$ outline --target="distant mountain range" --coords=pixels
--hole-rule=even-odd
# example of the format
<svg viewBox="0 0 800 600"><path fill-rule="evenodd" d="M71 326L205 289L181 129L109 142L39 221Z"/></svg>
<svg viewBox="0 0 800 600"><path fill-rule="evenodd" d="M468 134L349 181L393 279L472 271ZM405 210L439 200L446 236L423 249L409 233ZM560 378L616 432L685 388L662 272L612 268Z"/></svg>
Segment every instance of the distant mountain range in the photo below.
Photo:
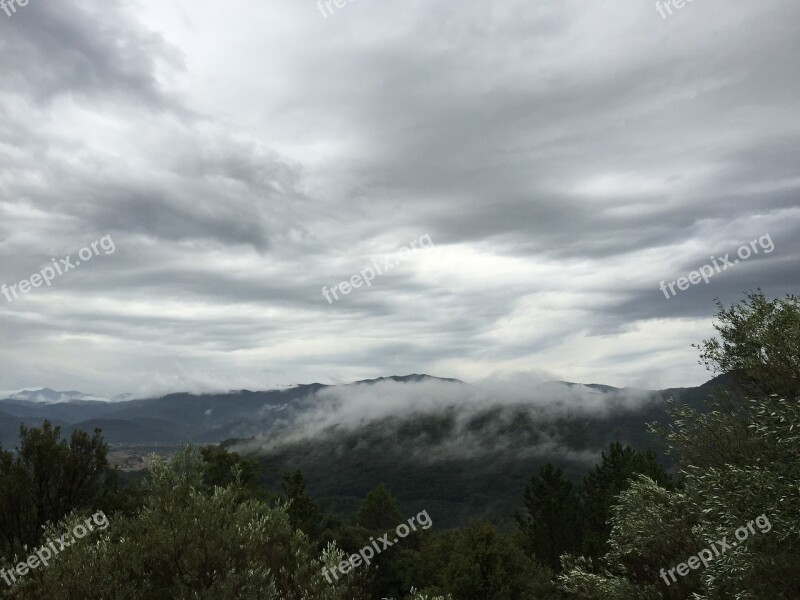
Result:
<svg viewBox="0 0 800 600"><path fill-rule="evenodd" d="M51 404L78 401L108 401L108 399L91 395L76 391L56 391L49 388L40 388L42 389L22 390L15 392L0 392L0 397L11 400L17 400L36 403Z"/></svg>
<svg viewBox="0 0 800 600"><path fill-rule="evenodd" d="M385 377L336 386L313 383L280 390L258 391L243 390L219 394L201 394L177 393L155 398L110 402L98 397L76 391L59 392L48 388L16 392L0 401L0 445L11 448L16 444L19 424L40 425L46 418L67 432L77 428L91 432L96 427L101 428L107 441L114 444L140 444L219 443L226 440L271 436L284 436L302 423L300 417L310 412L328 409L355 388L359 388L361 394L376 390L374 404L381 404L381 393L391 384L410 386L417 384L422 394L441 394L452 386L466 391L470 386L460 380L416 375ZM693 403L707 396L707 384L698 388L683 388L655 391L621 389L608 386L553 383L548 385L583 390L587 393L596 393L619 416L638 417L654 408L661 409L665 398L670 396ZM627 410L622 400L636 394L644 400ZM436 383L438 387L429 389L422 387L426 384Z"/></svg>
<svg viewBox="0 0 800 600"><path fill-rule="evenodd" d="M176 393L157 398L107 402L79 392L29 391L0 400L0 444L7 449L17 446L19 423L38 427L46 418L65 431L102 429L106 441L117 446L175 446L183 443L222 444L259 461L262 481L271 489L279 490L283 472L301 470L308 480L308 490L324 509L343 515L351 515L364 495L380 483L387 483L405 512L435 509L443 526L459 525L478 515L506 523L519 505L524 484L541 465L549 461L561 466L569 477L579 479L613 440L641 449L652 448L662 456L663 442L649 434L646 423L665 419L668 398L700 408L714 388L730 389L730 381L723 376L698 387L654 391L560 382L544 382L488 388L426 375L384 377L334 387L316 383L277 390L200 394Z"/></svg>

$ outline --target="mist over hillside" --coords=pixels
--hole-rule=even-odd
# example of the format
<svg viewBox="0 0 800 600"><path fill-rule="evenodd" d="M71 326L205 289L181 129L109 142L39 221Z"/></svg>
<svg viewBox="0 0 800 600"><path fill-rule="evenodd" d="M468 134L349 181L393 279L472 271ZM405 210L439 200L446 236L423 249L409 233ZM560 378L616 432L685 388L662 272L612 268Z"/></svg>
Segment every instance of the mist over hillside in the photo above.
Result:
<svg viewBox="0 0 800 600"><path fill-rule="evenodd" d="M388 485L403 510L409 513L427 507L437 512L442 526L461 526L477 516L508 526L531 474L549 461L560 466L568 477L576 481L601 459L601 453L617 440L642 451L653 448L667 466L671 461L663 453L663 441L649 433L646 423L665 420L668 397L698 408L718 388L729 389L729 378L721 377L696 388L650 391L558 382L532 382L516 379L489 386L446 383L433 378L411 383L395 379L372 384L326 388L302 400L307 407L271 430L249 439L227 442L227 447L259 461L264 484L274 489L280 486L283 473L300 469L306 479L309 491L325 509L341 515L353 514L364 494L382 483Z"/></svg>
<svg viewBox="0 0 800 600"><path fill-rule="evenodd" d="M690 396L693 389L652 391L604 386L542 381L529 377L487 380L473 385L456 380L420 375L409 375L359 381L351 384L328 386L314 383L279 390L257 391L242 390L221 394L172 394L156 398L114 402L86 401L87 394L70 392L77 399L45 403L17 396L0 400L0 443L7 447L14 445L15 433L19 423L38 424L47 419L67 430L102 428L109 443L161 442L165 444L186 443L217 443L232 439L247 439L239 445L247 451L271 449L325 436L338 435L391 419L402 420L434 415L446 416L454 421L452 435L473 435L469 424L479 415L495 414L490 419L498 429L515 413L523 414L540 424L563 420L644 414L660 407L667 396ZM64 393L52 392L51 397L66 397Z"/></svg>
<svg viewBox="0 0 800 600"><path fill-rule="evenodd" d="M549 461L560 465L575 479L596 463L611 442L619 441L641 450L653 448L660 453L663 444L647 431L646 423L664 418L667 397L699 407L712 387L727 383L723 378L700 387L654 391L589 384L546 381L528 376L486 380L475 384L424 375L388 377L335 386L313 384L260 392L244 390L222 394L173 394L158 398L110 403L77 401L43 404L29 400L7 399L0 401L0 442L5 447L15 447L19 423L38 426L46 418L66 431L102 429L104 438L113 446L174 446L185 443L219 444L258 461L262 483L279 490L284 472L300 470L323 508L344 516L352 513L365 493L382 483L390 485L404 510L413 511L425 506L438 509L443 525L459 526L479 514L500 523L509 522L529 475Z"/></svg>

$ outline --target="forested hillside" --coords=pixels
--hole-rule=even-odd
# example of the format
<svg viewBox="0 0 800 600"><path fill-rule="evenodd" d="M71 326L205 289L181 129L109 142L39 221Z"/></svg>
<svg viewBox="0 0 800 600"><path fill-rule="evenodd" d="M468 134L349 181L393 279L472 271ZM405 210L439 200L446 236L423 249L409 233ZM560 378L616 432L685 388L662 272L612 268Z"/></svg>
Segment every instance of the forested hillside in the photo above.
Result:
<svg viewBox="0 0 800 600"><path fill-rule="evenodd" d="M599 459L614 441L643 452L651 449L669 472L673 468L673 459L666 454L666 441L648 430L648 423L668 421L669 398L699 409L716 391L733 391L730 377L722 375L701 387L648 393L648 401L627 406L614 405L623 390L607 387L597 393L610 408L606 411L553 415L524 403L498 404L467 412L453 405L445 410L374 420L350 429L333 428L299 440L267 445L274 440L229 441L225 445L258 461L261 480L267 487L279 487L282 472L299 469L306 477L309 491L324 509L342 515L353 513L366 492L382 483L390 487L403 511L412 512L426 506L440 514L440 526L464 526L471 518L482 517L502 527L514 522L513 516L531 473L550 463L558 464L568 479L578 481Z"/></svg>

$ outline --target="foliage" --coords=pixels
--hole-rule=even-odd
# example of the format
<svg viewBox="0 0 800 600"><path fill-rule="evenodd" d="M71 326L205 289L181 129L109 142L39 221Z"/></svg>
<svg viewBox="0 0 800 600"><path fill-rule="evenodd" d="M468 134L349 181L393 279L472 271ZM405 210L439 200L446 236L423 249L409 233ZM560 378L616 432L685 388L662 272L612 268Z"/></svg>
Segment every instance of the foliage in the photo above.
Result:
<svg viewBox="0 0 800 600"><path fill-rule="evenodd" d="M434 596L424 592L420 591L415 588L411 588L410 593L409 600L453 600L450 595L444 596L438 595ZM394 600L389 598L385 598L382 600Z"/></svg>
<svg viewBox="0 0 800 600"><path fill-rule="evenodd" d="M525 512L517 515L517 522L525 537L527 550L539 561L557 571L560 565L559 559L562 554L575 551L580 541L580 514L577 494L571 482L564 477L562 470L548 463L531 480L524 493Z"/></svg>
<svg viewBox="0 0 800 600"><path fill-rule="evenodd" d="M108 508L114 505L117 482L116 472L110 468L107 458L107 447L97 429L92 437L82 431L73 431L69 441L61 439L61 429L46 420L41 428L28 428L20 425L20 443L17 453L0 450L0 555L18 553L25 546L36 546L41 537L42 529L46 524L59 521L72 511L81 508Z"/></svg>
<svg viewBox="0 0 800 600"><path fill-rule="evenodd" d="M612 508L620 493L627 489L637 474L644 474L666 487L672 487L672 479L658 462L654 453L649 450L643 453L636 451L629 446L625 447L618 443L612 443L607 453L603 452L601 462L584 478L580 492L580 502L583 519L583 551L586 555L594 558L599 556L607 549L605 543L609 536L610 530L609 520Z"/></svg>
<svg viewBox="0 0 800 600"><path fill-rule="evenodd" d="M760 290L747 293L744 300L727 308L721 302L717 301L719 323L713 325L722 339L712 338L696 346L700 351L700 361L709 371L731 374L747 393L757 396L768 396L774 394L791 400L800 397L800 298L792 294L769 302Z"/></svg>
<svg viewBox="0 0 800 600"><path fill-rule="evenodd" d="M293 528L298 529L315 538L320 534L320 513L314 500L307 494L305 481L300 471L284 473L283 488L287 503L287 511Z"/></svg>
<svg viewBox="0 0 800 600"><path fill-rule="evenodd" d="M356 525L360 526L375 532L383 532L395 527L402 521L403 517L397 507L396 502L390 493L382 483L375 489L369 493L359 508L355 520Z"/></svg>
<svg viewBox="0 0 800 600"><path fill-rule="evenodd" d="M311 544L305 535L292 529L287 513L279 506L269 506L257 500L241 501L241 489L237 483L207 491L202 488L207 468L196 450L188 449L177 455L171 463L153 464L146 486L146 503L135 517L112 518L110 527L93 543L79 543L63 553L48 567L18 584L11 597L24 599L41 597L101 599L115 598L190 599L259 598L280 600L350 600L354 597L346 582L332 585L322 578L321 570L324 564L332 565L341 558L341 553L332 547L320 558L313 558Z"/></svg>
<svg viewBox="0 0 800 600"><path fill-rule="evenodd" d="M447 593L460 600L544 600L561 598L551 581L552 572L526 556L523 550L485 521L473 521L464 529L444 532L428 541L423 548L422 564L430 584L426 589L433 593Z"/></svg>
<svg viewBox="0 0 800 600"><path fill-rule="evenodd" d="M232 484L236 483L246 490L253 492L257 489L258 473L258 463L253 460L243 459L239 454L232 452L221 446L206 446L200 449L200 456L205 463L203 483L210 488L217 487L226 487Z"/></svg>
<svg viewBox="0 0 800 600"><path fill-rule="evenodd" d="M572 597L597 600L613 597L636 599L661 598L703 600L786 600L800 598L800 452L800 407L796 395L798 331L797 322L798 305L795 297L769 303L759 294L749 294L745 302L728 310L721 308L723 342L705 341L703 358L739 378L742 394L754 394L744 402L734 397L717 396L705 413L683 406L673 410L674 422L662 431L681 460L684 476L682 490L672 492L643 476L622 494L613 512L608 550L595 565L583 558L565 558L561 585ZM658 578L661 569L671 569L726 536L733 541L735 531L761 518L768 525L704 566L668 586Z"/></svg>

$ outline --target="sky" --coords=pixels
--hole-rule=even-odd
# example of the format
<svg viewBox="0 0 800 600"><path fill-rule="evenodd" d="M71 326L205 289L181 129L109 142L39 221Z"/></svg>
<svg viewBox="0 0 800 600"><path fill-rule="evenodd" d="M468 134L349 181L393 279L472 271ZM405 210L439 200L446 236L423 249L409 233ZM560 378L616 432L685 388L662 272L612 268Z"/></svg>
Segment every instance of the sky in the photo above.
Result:
<svg viewBox="0 0 800 600"><path fill-rule="evenodd" d="M800 244L800 80L797 76L799 3L792 0L697 0L669 13L648 0L430 1L352 0L329 10L312 0L140 1L32 0L0 14L0 280L0 390L46 387L104 395L261 389L311 382L337 383L420 372L472 382L531 377L652 389L696 385L710 379L691 345L714 334L715 298L728 305L757 287L773 298L798 291ZM707 264L707 280L678 281Z"/></svg>

